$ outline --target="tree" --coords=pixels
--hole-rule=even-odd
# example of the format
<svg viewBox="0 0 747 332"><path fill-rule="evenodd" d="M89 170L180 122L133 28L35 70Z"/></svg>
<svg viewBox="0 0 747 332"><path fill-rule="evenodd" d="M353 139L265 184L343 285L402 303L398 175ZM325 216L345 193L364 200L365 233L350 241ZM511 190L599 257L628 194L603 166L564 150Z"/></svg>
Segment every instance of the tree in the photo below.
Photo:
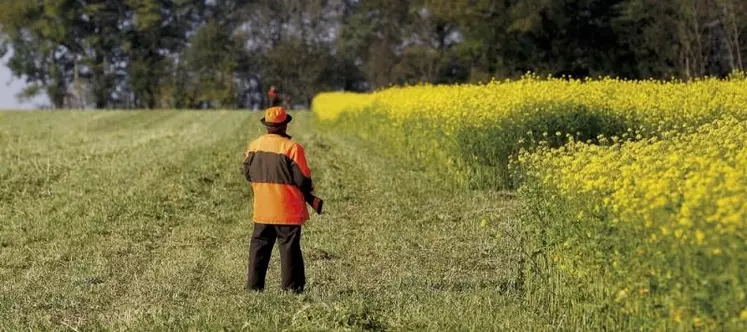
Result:
<svg viewBox="0 0 747 332"><path fill-rule="evenodd" d="M395 84L481 82L495 78L518 77L530 70L542 75L647 77L687 79L709 75L722 76L744 68L747 49L747 2L741 0L210 0L54 0L42 1L6 0L0 2L0 55L14 50L8 64L15 76L25 78L28 85L21 98L46 93L55 107L135 108L241 107L250 101L256 105L270 84L279 86L293 104L303 104L320 91L335 89L366 91Z"/></svg>
<svg viewBox="0 0 747 332"><path fill-rule="evenodd" d="M0 23L3 27L4 43L4 48L12 47L14 52L7 65L16 76L25 77L29 87L22 93L28 97L38 92L45 91L53 105L58 108L64 107L66 100L70 93L70 87L76 62L81 58L82 48L73 37L72 31L75 27L75 12L83 9L76 1L56 0L43 2L30 2L21 0L3 1L0 8Z"/></svg>
<svg viewBox="0 0 747 332"><path fill-rule="evenodd" d="M724 76L735 70L743 70L744 35L747 4L737 0L681 0L677 1L629 0L619 6L624 10L616 24L617 32L635 53L634 62L639 70L639 77L678 77L686 79L708 75Z"/></svg>
<svg viewBox="0 0 747 332"><path fill-rule="evenodd" d="M227 29L223 29L213 20L212 20L197 30L183 56L184 68L188 73L187 89L192 96L195 103L191 106L205 107L236 108L238 100L238 92L234 77L238 64L239 45L228 33Z"/></svg>

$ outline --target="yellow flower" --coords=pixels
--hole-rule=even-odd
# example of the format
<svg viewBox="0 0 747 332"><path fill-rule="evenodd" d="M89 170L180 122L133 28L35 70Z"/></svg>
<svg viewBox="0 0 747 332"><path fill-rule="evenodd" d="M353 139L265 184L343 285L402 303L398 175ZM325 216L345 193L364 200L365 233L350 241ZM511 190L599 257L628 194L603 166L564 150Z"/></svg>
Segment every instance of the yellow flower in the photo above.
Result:
<svg viewBox="0 0 747 332"><path fill-rule="evenodd" d="M700 230L697 230L695 234L697 244L702 246L705 236L704 232Z"/></svg>
<svg viewBox="0 0 747 332"><path fill-rule="evenodd" d="M705 325L705 321L702 319L698 317L694 317L696 318L693 318L693 327L697 329L702 327Z"/></svg>
<svg viewBox="0 0 747 332"><path fill-rule="evenodd" d="M681 323L683 318L684 312L685 311L681 308L674 308L670 313L671 319L676 323Z"/></svg>

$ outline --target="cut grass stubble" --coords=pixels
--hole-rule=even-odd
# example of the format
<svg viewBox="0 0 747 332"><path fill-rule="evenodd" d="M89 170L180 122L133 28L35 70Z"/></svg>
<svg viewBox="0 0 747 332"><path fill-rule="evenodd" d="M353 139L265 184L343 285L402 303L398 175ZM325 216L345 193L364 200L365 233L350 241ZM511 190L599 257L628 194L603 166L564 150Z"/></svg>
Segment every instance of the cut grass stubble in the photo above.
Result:
<svg viewBox="0 0 747 332"><path fill-rule="evenodd" d="M310 114L298 114L289 131L306 148L318 192L328 202L326 215L312 219L305 228L303 243L309 283L307 293L297 297L279 292L278 263L276 252L268 276L269 291L261 294L244 291L248 242L251 226L251 190L239 172L246 143L261 133L258 114L239 112L40 112L3 114L0 129L0 329L121 329L152 330L193 328L267 330L368 329L372 330L453 329L482 330L532 328L550 328L540 315L526 310L508 286L516 277L517 250L510 241L497 241L494 236L499 228L511 230L513 203L503 192L447 190L442 181L408 168L406 163L363 141L319 128Z"/></svg>

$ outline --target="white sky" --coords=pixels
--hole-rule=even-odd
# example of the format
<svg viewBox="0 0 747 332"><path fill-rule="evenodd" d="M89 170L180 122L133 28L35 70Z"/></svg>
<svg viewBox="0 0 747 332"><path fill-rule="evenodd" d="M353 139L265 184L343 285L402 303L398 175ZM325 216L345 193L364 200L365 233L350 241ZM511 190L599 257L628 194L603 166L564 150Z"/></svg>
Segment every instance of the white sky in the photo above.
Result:
<svg viewBox="0 0 747 332"><path fill-rule="evenodd" d="M15 95L25 87L25 82L21 79L13 78L11 71L7 68L6 64L11 55L9 51L5 58L0 59L0 109L32 109L41 104L47 104L47 97L37 97L34 101L23 103L19 103L16 98Z"/></svg>

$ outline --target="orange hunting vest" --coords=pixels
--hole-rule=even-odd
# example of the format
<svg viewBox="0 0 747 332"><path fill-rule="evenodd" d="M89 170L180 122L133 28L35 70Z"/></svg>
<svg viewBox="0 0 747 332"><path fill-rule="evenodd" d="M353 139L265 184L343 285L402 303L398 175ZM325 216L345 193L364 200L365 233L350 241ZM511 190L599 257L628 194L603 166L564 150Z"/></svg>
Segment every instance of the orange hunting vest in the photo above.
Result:
<svg viewBox="0 0 747 332"><path fill-rule="evenodd" d="M312 192L311 172L308 166L303 148L297 143L291 140L289 136L283 136L275 134L267 134L258 138L249 145L244 162L244 176L250 181L254 194L253 210L255 223L283 225L301 225L310 218L305 203L303 192Z"/></svg>

